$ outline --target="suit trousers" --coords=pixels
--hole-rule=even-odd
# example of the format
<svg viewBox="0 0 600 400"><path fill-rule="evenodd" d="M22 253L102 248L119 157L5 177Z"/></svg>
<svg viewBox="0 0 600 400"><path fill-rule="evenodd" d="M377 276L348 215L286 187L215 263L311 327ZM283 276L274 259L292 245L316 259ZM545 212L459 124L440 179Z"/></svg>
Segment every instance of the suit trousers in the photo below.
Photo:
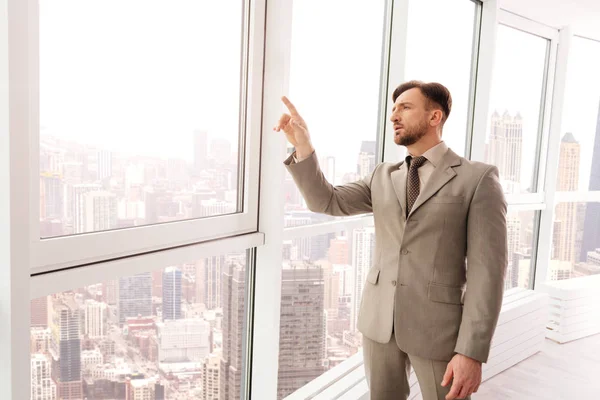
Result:
<svg viewBox="0 0 600 400"><path fill-rule="evenodd" d="M399 348L393 333L388 344L381 344L363 336L363 351L365 371L370 391L370 400L407 400L410 393L409 375L412 364L421 390L423 400L445 400L445 396L449 393L452 382L445 387L440 386L448 364L447 361L428 360L405 353ZM465 399L470 400L470 395Z"/></svg>

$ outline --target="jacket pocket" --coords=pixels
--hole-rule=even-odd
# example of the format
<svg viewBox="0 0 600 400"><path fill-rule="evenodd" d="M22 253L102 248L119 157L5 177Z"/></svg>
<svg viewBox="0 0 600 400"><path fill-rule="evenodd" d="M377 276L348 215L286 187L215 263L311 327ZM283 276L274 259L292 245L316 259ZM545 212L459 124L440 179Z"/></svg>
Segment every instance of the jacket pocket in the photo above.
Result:
<svg viewBox="0 0 600 400"><path fill-rule="evenodd" d="M372 284L375 285L377 284L380 271L379 269L371 268L367 276L367 281Z"/></svg>
<svg viewBox="0 0 600 400"><path fill-rule="evenodd" d="M455 304L459 305L463 304L462 299L463 295L463 291L461 287L449 286L432 282L430 282L428 289L428 297L431 301L450 304Z"/></svg>
<svg viewBox="0 0 600 400"><path fill-rule="evenodd" d="M446 204L459 203L463 203L466 197L462 196L434 196L430 198L430 202L435 203L442 203Z"/></svg>

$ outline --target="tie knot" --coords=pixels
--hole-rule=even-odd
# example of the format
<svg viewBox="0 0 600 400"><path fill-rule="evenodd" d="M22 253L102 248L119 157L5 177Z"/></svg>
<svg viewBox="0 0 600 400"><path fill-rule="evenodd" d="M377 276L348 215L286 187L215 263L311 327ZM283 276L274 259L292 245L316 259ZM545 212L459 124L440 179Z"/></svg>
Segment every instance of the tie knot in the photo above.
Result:
<svg viewBox="0 0 600 400"><path fill-rule="evenodd" d="M410 158L410 164L409 164L411 169L413 168L417 168L417 169L423 165L427 160L427 158L423 156L418 156L420 157L414 157Z"/></svg>

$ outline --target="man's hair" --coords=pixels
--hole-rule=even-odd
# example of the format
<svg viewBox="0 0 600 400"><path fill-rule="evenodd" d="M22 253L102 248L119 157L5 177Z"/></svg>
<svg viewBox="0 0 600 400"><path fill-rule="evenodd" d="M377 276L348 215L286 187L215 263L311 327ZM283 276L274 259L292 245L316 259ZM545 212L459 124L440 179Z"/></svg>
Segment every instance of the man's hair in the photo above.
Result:
<svg viewBox="0 0 600 400"><path fill-rule="evenodd" d="M452 98L450 92L446 87L439 83L434 82L428 83L416 80L412 80L404 83L397 87L394 92L392 97L394 102L404 92L414 88L419 88L422 94L424 95L428 102L427 107L430 108L434 104L440 107L443 113L442 122L442 127L451 112L452 104Z"/></svg>

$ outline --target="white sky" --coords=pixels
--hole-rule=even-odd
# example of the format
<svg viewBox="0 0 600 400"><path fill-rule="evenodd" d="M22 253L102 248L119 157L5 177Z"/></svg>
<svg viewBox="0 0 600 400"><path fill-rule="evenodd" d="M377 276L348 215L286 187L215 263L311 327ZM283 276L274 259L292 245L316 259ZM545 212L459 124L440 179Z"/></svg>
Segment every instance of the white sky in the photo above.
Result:
<svg viewBox="0 0 600 400"><path fill-rule="evenodd" d="M168 2L133 0L96 2L76 0L40 0L41 125L46 132L109 148L166 156L192 157L192 133L194 129L207 129L212 137L224 137L237 146L241 2L194 0ZM296 0L294 4L290 97L307 121L319 155L335 155L337 172L354 171L361 140L375 140L379 91L384 1L336 0ZM430 0L410 2L406 67L406 78L441 82L450 89L454 100L453 109L444 133L444 140L458 153L463 154L467 112L475 5L469 0ZM499 111L520 112L524 119L522 181L529 182L533 168L531 155L535 146L545 51L545 39L500 26L494 79L490 107ZM575 38L568 81L567 98L563 124L582 144L582 178L587 186L600 89L600 44Z"/></svg>

